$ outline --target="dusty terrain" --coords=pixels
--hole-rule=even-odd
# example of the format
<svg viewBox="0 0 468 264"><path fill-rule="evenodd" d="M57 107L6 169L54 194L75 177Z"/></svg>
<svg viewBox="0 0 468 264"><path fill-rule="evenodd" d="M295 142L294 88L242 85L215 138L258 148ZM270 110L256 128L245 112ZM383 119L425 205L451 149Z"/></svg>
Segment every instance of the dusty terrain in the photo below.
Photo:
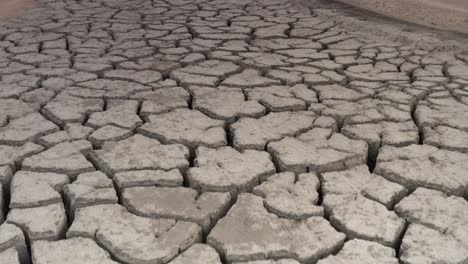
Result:
<svg viewBox="0 0 468 264"><path fill-rule="evenodd" d="M16 17L17 16L21 14L26 10L30 8L34 5L35 1L33 0L0 0L0 18Z"/></svg>
<svg viewBox="0 0 468 264"><path fill-rule="evenodd" d="M329 4L280 0L43 0L18 17L0 21L0 263L17 264L317 264L409 264L432 263L460 264L468 262L468 61L467 42L463 36L355 14Z"/></svg>
<svg viewBox="0 0 468 264"><path fill-rule="evenodd" d="M372 11L386 16L440 29L460 32L468 34L468 1L464 0L336 0L343 3Z"/></svg>

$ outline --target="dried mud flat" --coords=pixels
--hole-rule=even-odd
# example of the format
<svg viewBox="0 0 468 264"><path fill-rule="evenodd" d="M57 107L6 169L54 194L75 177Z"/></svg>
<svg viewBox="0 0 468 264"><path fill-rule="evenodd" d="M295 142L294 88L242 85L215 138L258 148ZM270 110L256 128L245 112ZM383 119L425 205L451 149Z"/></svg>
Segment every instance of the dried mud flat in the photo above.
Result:
<svg viewBox="0 0 468 264"><path fill-rule="evenodd" d="M314 1L303 4L285 1L220 0L204 1L173 0L83 1L41 1L18 18L0 20L0 262L9 264L116 263L200 264L239 263L249 264L428 263L468 263L468 54L463 49L468 42L461 37L451 38L423 30L409 34L393 23L368 21Z"/></svg>

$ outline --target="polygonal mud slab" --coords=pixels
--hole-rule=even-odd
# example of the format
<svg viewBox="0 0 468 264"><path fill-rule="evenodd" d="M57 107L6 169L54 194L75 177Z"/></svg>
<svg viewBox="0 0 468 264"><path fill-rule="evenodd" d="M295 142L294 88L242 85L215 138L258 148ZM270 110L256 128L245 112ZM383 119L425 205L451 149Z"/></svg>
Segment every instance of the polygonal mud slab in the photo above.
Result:
<svg viewBox="0 0 468 264"><path fill-rule="evenodd" d="M277 53L272 53L252 52L244 52L238 54L244 58L241 63L250 67L257 68L270 69L268 68L275 67L287 66L290 64L284 61L288 59L288 57L281 55Z"/></svg>
<svg viewBox="0 0 468 264"><path fill-rule="evenodd" d="M170 71L181 67L179 63L171 61L155 60L155 57L148 57L146 58L139 58L134 61L130 60L131 61L124 61L120 63L118 68L131 69L142 70L149 69L158 71L166 77ZM128 49L124 52L135 57L142 57L138 52L141 48L134 48L132 49ZM149 48L149 54L153 53L153 47L147 47L142 50L147 53ZM116 50L117 53L120 53L122 51ZM137 41L136 43L142 43L141 41ZM132 42L124 44L124 45L128 45ZM161 47L165 45L161 43ZM135 56L130 54L135 54ZM129 48L128 46L125 48ZM164 43L167 44L167 42ZM136 45L142 45L138 44Z"/></svg>
<svg viewBox="0 0 468 264"><path fill-rule="evenodd" d="M258 119L248 118L243 118L229 127L233 136L233 144L235 148L240 150L249 149L264 150L267 144L272 141L277 141L287 136L294 136L306 131L312 127L315 120L317 118L313 112L302 111L298 112L289 112L271 113Z"/></svg>
<svg viewBox="0 0 468 264"><path fill-rule="evenodd" d="M344 232L351 238L359 238L378 242L388 246L395 246L405 226L405 221L397 216L393 211L389 211L385 206L390 207L405 195L406 191L403 187L388 181L377 175L371 175L368 171L367 166L359 166L348 170L337 172L330 172L322 174L322 178L323 206L330 215L331 223L336 227Z"/></svg>
<svg viewBox="0 0 468 264"><path fill-rule="evenodd" d="M127 129L111 125L106 125L98 129L91 134L88 139L94 146L98 147L102 147L103 144L108 141L119 141L128 138L133 135L133 134L132 130Z"/></svg>
<svg viewBox="0 0 468 264"><path fill-rule="evenodd" d="M143 84L149 84L160 81L162 78L161 74L159 72L150 70L137 71L131 70L116 69L116 70L105 71L103 75L104 78L111 79L119 79L137 82Z"/></svg>
<svg viewBox="0 0 468 264"><path fill-rule="evenodd" d="M240 68L239 66L231 62L226 61L214 60L209 60L194 65L190 65L186 67L172 72L173 74L177 75L178 72L183 72L192 74L212 76L216 76L220 77L228 75L233 73L239 70Z"/></svg>
<svg viewBox="0 0 468 264"><path fill-rule="evenodd" d="M320 116L314 121L314 128L318 128L317 133L320 134L326 135L330 133L331 132L338 132L338 129L336 121L333 118ZM315 133L313 130L308 133L304 134L314 135Z"/></svg>
<svg viewBox="0 0 468 264"><path fill-rule="evenodd" d="M184 109L177 109L168 113L157 115L151 115L148 117L149 123L147 123L138 129L138 132L146 136L158 139L164 144L177 143L183 144L189 148L193 149L199 146L213 147L214 148L224 146L227 144L224 126L225 125L224 121L213 119L196 110Z"/></svg>
<svg viewBox="0 0 468 264"><path fill-rule="evenodd" d="M10 168L14 168L15 164L19 164L21 162L27 157L38 153L44 149L42 146L32 143L28 142L20 147L14 146L10 146L0 145L0 153L2 153L0 156L0 166L9 166Z"/></svg>
<svg viewBox="0 0 468 264"><path fill-rule="evenodd" d="M221 31L218 33L209 34L203 33L205 34L200 34L200 37L204 39L215 40L238 40L247 39L249 36L245 34L237 33L229 33ZM230 29L232 27L225 27Z"/></svg>
<svg viewBox="0 0 468 264"><path fill-rule="evenodd" d="M335 84L332 85L319 85L313 86L314 91L316 91L320 101L342 100L349 101L353 102L372 97L368 94L364 93L339 85Z"/></svg>
<svg viewBox="0 0 468 264"><path fill-rule="evenodd" d="M178 144L162 145L158 140L145 137L138 134L126 139L116 142L107 142L103 145L102 149L93 151L90 156L95 163L97 167L108 175L113 175L118 172L134 170L144 170L151 169L156 170L160 169L165 170L169 170L177 168L184 171L189 165L188 161L189 151L185 146Z"/></svg>
<svg viewBox="0 0 468 264"><path fill-rule="evenodd" d="M264 49L269 49L274 50L281 49L296 48L307 47L313 49L321 49L322 45L310 39L299 38L293 37L288 38L277 38L259 39L255 39L253 42L254 46L260 47ZM289 18L295 20L289 22L297 22L295 18ZM308 28L299 28L299 30L305 30Z"/></svg>
<svg viewBox="0 0 468 264"><path fill-rule="evenodd" d="M19 260L21 260L21 263L29 263L29 254L24 235L22 230L18 227L12 224L5 223L5 224L0 225L0 253L0 259L7 259L6 255L1 255L6 251L10 250L14 251L7 253L8 257L14 260L18 259L18 262L11 262L20 264ZM6 261L5 263L11 263Z"/></svg>
<svg viewBox="0 0 468 264"><path fill-rule="evenodd" d="M18 253L15 249L8 249L4 251L0 251L0 258L2 261L2 262L10 264L21 264Z"/></svg>
<svg viewBox="0 0 468 264"><path fill-rule="evenodd" d="M225 120L229 123L234 123L239 117L249 117L256 118L265 114L265 107L255 101L247 101L241 89L229 88L220 89L222 88L215 89L208 87L203 87L193 86L189 88L194 97L192 102L193 108L200 111L213 118Z"/></svg>
<svg viewBox="0 0 468 264"><path fill-rule="evenodd" d="M87 139L87 138L94 130L95 129L85 126L84 126L79 123L69 123L64 126L64 128L71 140L80 140Z"/></svg>
<svg viewBox="0 0 468 264"><path fill-rule="evenodd" d="M67 218L64 207L62 203L58 203L39 207L13 209L9 211L6 222L14 224L21 228L30 242L40 240L57 240L63 238L65 232L67 227Z"/></svg>
<svg viewBox="0 0 468 264"><path fill-rule="evenodd" d="M343 248L337 254L318 261L317 264L345 264L343 263L352 264L373 264L377 263L386 264L398 264L399 262L396 256L396 252L393 248L387 247L377 243L358 239L353 239L347 242L346 242Z"/></svg>
<svg viewBox="0 0 468 264"><path fill-rule="evenodd" d="M64 194L67 204L67 208L70 210L72 217L74 212L77 208L99 204L112 204L117 203L118 199L112 180L108 178L105 174L99 171L94 172L79 174L73 183L69 184L64 187Z"/></svg>
<svg viewBox="0 0 468 264"><path fill-rule="evenodd" d="M455 77L461 78L467 80L468 80L468 73L467 75L468 66L465 64L459 63L461 64L457 64L451 65L447 68L447 72L450 76Z"/></svg>
<svg viewBox="0 0 468 264"><path fill-rule="evenodd" d="M137 93L129 98L143 101L141 105L140 115L145 116L152 114L158 114L168 112L180 108L188 108L188 103L190 99L190 94L186 90L181 87L166 87L152 91Z"/></svg>
<svg viewBox="0 0 468 264"><path fill-rule="evenodd" d="M370 81L370 82L375 81L398 81L407 82L409 81L409 77L406 73L402 72L385 71L381 69L370 64L366 65L358 65L349 67L345 72L346 76L351 80ZM395 57L399 54L397 53L391 56L391 57Z"/></svg>
<svg viewBox="0 0 468 264"><path fill-rule="evenodd" d="M323 216L323 208L316 206L320 196L317 191L320 185L320 181L316 175L312 173L307 173L301 174L296 177L293 172L284 172L268 177L266 181L253 189L253 194L258 195L265 198L264 205L268 211L284 218L300 220L313 216Z"/></svg>
<svg viewBox="0 0 468 264"><path fill-rule="evenodd" d="M200 75L184 72L177 71L173 71L171 74L171 78L178 81L178 84L182 86L195 85L213 86L213 87L219 84L219 78L214 76L204 75Z"/></svg>
<svg viewBox="0 0 468 264"><path fill-rule="evenodd" d="M17 91L18 87L18 86L27 87L30 89L34 89L38 87L41 78L38 76L31 75L20 73L16 73L12 74L7 74L2 76L2 85L3 83L6 91L10 90ZM22 48L26 48L31 47L33 46L24 46L19 48L21 49Z"/></svg>
<svg viewBox="0 0 468 264"><path fill-rule="evenodd" d="M317 102L317 97L316 93L312 90L308 89L306 85L299 84L291 87L287 86L277 86L259 87L251 89L246 89L247 97L251 100L257 101L263 105L269 110L273 112L288 111L293 111L306 110L309 105L314 102Z"/></svg>
<svg viewBox="0 0 468 264"><path fill-rule="evenodd" d="M182 186L184 180L182 175L178 169L173 169L168 171L158 170L146 170L128 171L116 173L113 177L113 180L121 192L123 188L141 186L150 186L173 187Z"/></svg>
<svg viewBox="0 0 468 264"><path fill-rule="evenodd" d="M446 126L466 131L468 130L468 123L467 119L468 115L468 106L459 102L451 97L446 98L429 98L424 101L419 102L417 106L414 114L416 122L420 127L427 127Z"/></svg>
<svg viewBox="0 0 468 264"><path fill-rule="evenodd" d="M34 64L38 65L39 63L50 62L56 60L56 57L48 55L37 53L27 53L25 54L19 54L13 57L16 60L25 64Z"/></svg>
<svg viewBox="0 0 468 264"><path fill-rule="evenodd" d="M70 94L69 91L64 91L58 95L51 101L42 109L42 113L50 120L57 124L62 125L66 123L81 123L85 120L86 114L103 110L104 103L102 99L94 98L81 98Z"/></svg>
<svg viewBox="0 0 468 264"><path fill-rule="evenodd" d="M343 169L366 163L367 159L367 144L362 141L351 140L341 134L335 133L330 129L315 128L300 135L296 138L291 137L287 137L279 141L269 143L267 148L280 171L291 171L296 173L313 172L323 172Z"/></svg>
<svg viewBox="0 0 468 264"><path fill-rule="evenodd" d="M36 264L60 264L64 263L75 264L87 263L92 264L114 264L118 263L111 259L109 254L94 241L88 238L81 238L80 237L57 241L37 241L32 246L32 261Z"/></svg>
<svg viewBox="0 0 468 264"><path fill-rule="evenodd" d="M234 197L239 192L249 191L260 182L275 172L275 168L268 153L254 150L247 150L240 152L230 147L224 147L217 149L211 149L203 147L199 147L196 151L195 167L188 169L187 173L190 187L200 191L213 191L230 192Z"/></svg>
<svg viewBox="0 0 468 264"><path fill-rule="evenodd" d="M466 213L468 209L468 202L461 197L453 196L448 196L441 192L433 190L421 188L417 188L412 194L404 199L396 205L395 210L399 215L405 218L410 222L424 225L437 230L448 236L452 236L464 245L468 246L468 229L466 228L468 224L468 216Z"/></svg>
<svg viewBox="0 0 468 264"><path fill-rule="evenodd" d="M309 109L320 115L334 118L340 127L346 124L377 123L382 121L389 122L401 122L412 121L411 112L411 108L409 105L397 104L391 102L373 99L365 99L354 102L350 102L345 100L325 100L317 104L312 103Z"/></svg>
<svg viewBox="0 0 468 264"><path fill-rule="evenodd" d="M85 155L92 149L92 144L88 141L86 139L89 134L95 130L89 127L90 131L83 130L81 135L79 134L73 134L73 132L68 133L68 132L62 130L52 134L40 138L36 141L47 148L52 148L52 147L61 143L69 142L73 145Z"/></svg>
<svg viewBox="0 0 468 264"><path fill-rule="evenodd" d="M83 236L95 239L99 245L111 253L118 262L129 264L166 263L176 256L182 251L201 240L201 229L197 224L187 222L164 219L156 219L146 218L134 215L128 212L121 205L97 205L78 209L75 220L67 233L67 237Z"/></svg>
<svg viewBox="0 0 468 264"><path fill-rule="evenodd" d="M222 263L217 252L211 247L207 245L203 244L194 244L192 246L170 262L168 264L220 264Z"/></svg>
<svg viewBox="0 0 468 264"><path fill-rule="evenodd" d="M42 106L46 105L46 104L56 96L55 92L50 90L46 90L45 88L39 88L25 93L21 95L20 99L24 101L24 102L40 104Z"/></svg>
<svg viewBox="0 0 468 264"><path fill-rule="evenodd" d="M64 185L69 182L69 177L63 174L49 173L40 173L25 171L18 171L13 177L11 184L10 191L11 193L10 208L26 208L31 207L44 206L57 203L61 203L62 199L61 195Z"/></svg>
<svg viewBox="0 0 468 264"><path fill-rule="evenodd" d="M429 126L425 126L423 129L424 140L424 144L435 146L435 147L459 152L468 153L468 133L466 130L462 130L446 126L437 126L433 128Z"/></svg>
<svg viewBox="0 0 468 264"><path fill-rule="evenodd" d="M380 176L375 174L371 174L368 167L364 165L360 165L343 171L325 173L321 175L322 183L322 192L324 196L323 206L327 209L339 204L348 202L355 199L361 195L367 198L380 203L391 209L397 203L406 196L407 190L402 186L393 182L391 182Z"/></svg>
<svg viewBox="0 0 468 264"><path fill-rule="evenodd" d="M442 65L425 65L424 68L420 68L416 69L412 72L412 78L418 81L422 81L439 82L441 83L447 81L448 79L445 75L444 70L444 66ZM437 62L434 64L441 64L444 62Z"/></svg>
<svg viewBox="0 0 468 264"><path fill-rule="evenodd" d="M314 262L332 253L342 246L345 238L344 234L337 232L325 219L318 217L312 217L301 221L287 220L270 213L263 207L263 198L249 194L241 194L233 208L228 212L227 216L219 220L207 239L207 243L215 248L228 262L258 260L273 258L293 258L303 262Z"/></svg>
<svg viewBox="0 0 468 264"><path fill-rule="evenodd" d="M311 48L295 48L297 49L278 50L277 53L285 55L289 57L300 59L307 59L316 60L325 59L329 59L329 58L328 54L320 52L318 52L315 50Z"/></svg>
<svg viewBox="0 0 468 264"><path fill-rule="evenodd" d="M127 98L132 95L138 92L149 91L151 90L151 86L147 86L134 82L124 81L120 80L100 79L92 80L78 83L78 85L87 89L97 91L103 94L104 98L116 99Z"/></svg>
<svg viewBox="0 0 468 264"><path fill-rule="evenodd" d="M303 78L299 72L289 72L285 70L279 70L273 69L275 70L269 70L265 77L282 80L281 81L282 84L290 85L301 84L303 80Z"/></svg>
<svg viewBox="0 0 468 264"><path fill-rule="evenodd" d="M417 224L410 224L403 239L400 249L400 261L405 264L430 263L439 263L456 264L468 262L468 249L466 245L464 245L451 236L430 228Z"/></svg>
<svg viewBox="0 0 468 264"><path fill-rule="evenodd" d="M403 85L400 86L396 85L395 86L391 85L387 89L383 89L378 91L374 98L376 99L389 101L395 103L403 104L406 105L410 105L412 108L416 106L417 100L428 92L422 89L420 90L413 86L409 86Z"/></svg>
<svg viewBox="0 0 468 264"><path fill-rule="evenodd" d="M22 145L28 141L33 141L42 136L51 133L58 131L59 129L55 124L49 121L37 113L32 113L25 116L10 121L8 125L0 128L0 144L10 145L14 145L18 146Z"/></svg>
<svg viewBox="0 0 468 264"><path fill-rule="evenodd" d="M413 190L418 187L424 187L439 190L451 194L462 196L466 193L468 186L468 174L465 173L468 169L468 155L462 153L440 149L427 145L412 145L400 148L388 146L384 146L379 154L377 161L377 165L374 172L386 178L391 181L396 182L404 186L409 190Z"/></svg>
<svg viewBox="0 0 468 264"><path fill-rule="evenodd" d="M0 127L6 124L8 120L14 119L34 112L40 109L40 107L38 104L30 103L26 103L20 100L14 99L0 99Z"/></svg>
<svg viewBox="0 0 468 264"><path fill-rule="evenodd" d="M215 60L208 60L194 65L190 65L184 68L175 70L171 72L171 78L178 81L183 85L199 85L216 86L219 82L220 78L225 77L226 75L234 73L239 71L240 67L231 62Z"/></svg>
<svg viewBox="0 0 468 264"><path fill-rule="evenodd" d="M50 148L57 144L64 142L68 142L70 141L70 137L66 131L60 130L62 131L60 131L40 137L37 141L37 143L47 148Z"/></svg>
<svg viewBox="0 0 468 264"><path fill-rule="evenodd" d="M21 94L22 94L32 89L31 87L27 87L15 84L0 84L0 98L4 99L11 98L17 98L21 96Z"/></svg>
<svg viewBox="0 0 468 264"><path fill-rule="evenodd" d="M199 194L194 190L190 188L180 187L173 188L157 187L134 187L125 189L122 194L122 199L123 205L131 212L141 216L156 218L167 218L186 221L193 222L201 226L206 234L216 221L226 213L230 204L231 196L227 193L216 193L206 192Z"/></svg>
<svg viewBox="0 0 468 264"><path fill-rule="evenodd" d="M25 170L40 172L50 172L68 174L71 178L81 173L93 171L95 170L94 166L87 160L81 151L91 149L91 144L83 140L83 144L75 144L67 142L60 143L49 149L38 154L29 157L24 160L22 164L22 169Z"/></svg>
<svg viewBox="0 0 468 264"><path fill-rule="evenodd" d="M92 127L96 129L108 125L112 125L123 128L129 129L133 129L141 125L143 122L137 114L139 102L135 100L107 100L107 107L106 111L98 112L91 113L86 125Z"/></svg>
<svg viewBox="0 0 468 264"><path fill-rule="evenodd" d="M411 121L398 123L390 122L385 122L361 124L346 125L342 128L341 133L350 138L358 140L363 140L367 142L369 146L369 156L376 159L380 147L384 145L399 146L405 146L419 143L419 131L417 126Z"/></svg>
<svg viewBox="0 0 468 264"><path fill-rule="evenodd" d="M397 216L393 211L389 211L386 207L381 204L358 195L357 198L345 204L340 204L332 207L330 217L330 221L334 227L347 234L348 237L357 238L374 241L390 247L395 247L405 227L405 221Z"/></svg>
<svg viewBox="0 0 468 264"><path fill-rule="evenodd" d="M257 70L253 69L246 69L241 72L230 76L224 80L221 84L222 85L243 88L252 88L258 86L279 85L281 81L277 80L268 78L261 76Z"/></svg>
<svg viewBox="0 0 468 264"><path fill-rule="evenodd" d="M467 146L464 140L466 137L466 131L468 131L468 123L466 119L468 107L451 97L446 98L429 98L419 103L415 111L415 119L417 124L423 129L424 137L424 143L447 149L456 151L467 152Z"/></svg>
<svg viewBox="0 0 468 264"><path fill-rule="evenodd" d="M313 87L317 85L328 85L334 87L331 85L336 85L340 84L341 85L346 84L346 77L334 71L329 70L325 70L318 74L311 73L303 74L304 83ZM335 92L350 96L353 101L359 98L365 98L369 96L364 93L360 93L343 87L344 86L336 86L341 88L335 89L337 88L332 88ZM320 92L319 98L323 99L327 98L331 98L344 99L344 97L337 94L333 95L333 93L328 93L324 92L317 89L317 92ZM325 54L320 54L318 55L322 56Z"/></svg>

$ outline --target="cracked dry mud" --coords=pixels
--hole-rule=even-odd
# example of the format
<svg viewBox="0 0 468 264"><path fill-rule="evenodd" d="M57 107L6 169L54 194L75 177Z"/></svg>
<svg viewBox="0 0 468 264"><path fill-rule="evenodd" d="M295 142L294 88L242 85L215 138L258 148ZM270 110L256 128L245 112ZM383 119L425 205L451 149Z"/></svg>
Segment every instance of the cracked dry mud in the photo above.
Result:
<svg viewBox="0 0 468 264"><path fill-rule="evenodd" d="M373 23L314 0L131 0L41 0L21 17L0 20L0 264L60 264L73 263L102 264L376 264L468 264L468 53L465 39L448 40L425 32L409 32L381 20L382 32Z"/></svg>

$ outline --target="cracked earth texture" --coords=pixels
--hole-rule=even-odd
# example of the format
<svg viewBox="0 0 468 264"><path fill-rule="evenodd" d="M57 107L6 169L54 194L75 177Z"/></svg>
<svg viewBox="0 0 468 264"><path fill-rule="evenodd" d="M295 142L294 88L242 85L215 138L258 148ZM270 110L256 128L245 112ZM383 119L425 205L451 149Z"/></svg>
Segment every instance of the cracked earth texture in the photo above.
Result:
<svg viewBox="0 0 468 264"><path fill-rule="evenodd" d="M444 40L414 32L414 38L375 33L363 21L323 6L282 0L42 0L22 16L0 21L0 264L166 264L378 264L468 264L468 53L462 50L463 40Z"/></svg>

